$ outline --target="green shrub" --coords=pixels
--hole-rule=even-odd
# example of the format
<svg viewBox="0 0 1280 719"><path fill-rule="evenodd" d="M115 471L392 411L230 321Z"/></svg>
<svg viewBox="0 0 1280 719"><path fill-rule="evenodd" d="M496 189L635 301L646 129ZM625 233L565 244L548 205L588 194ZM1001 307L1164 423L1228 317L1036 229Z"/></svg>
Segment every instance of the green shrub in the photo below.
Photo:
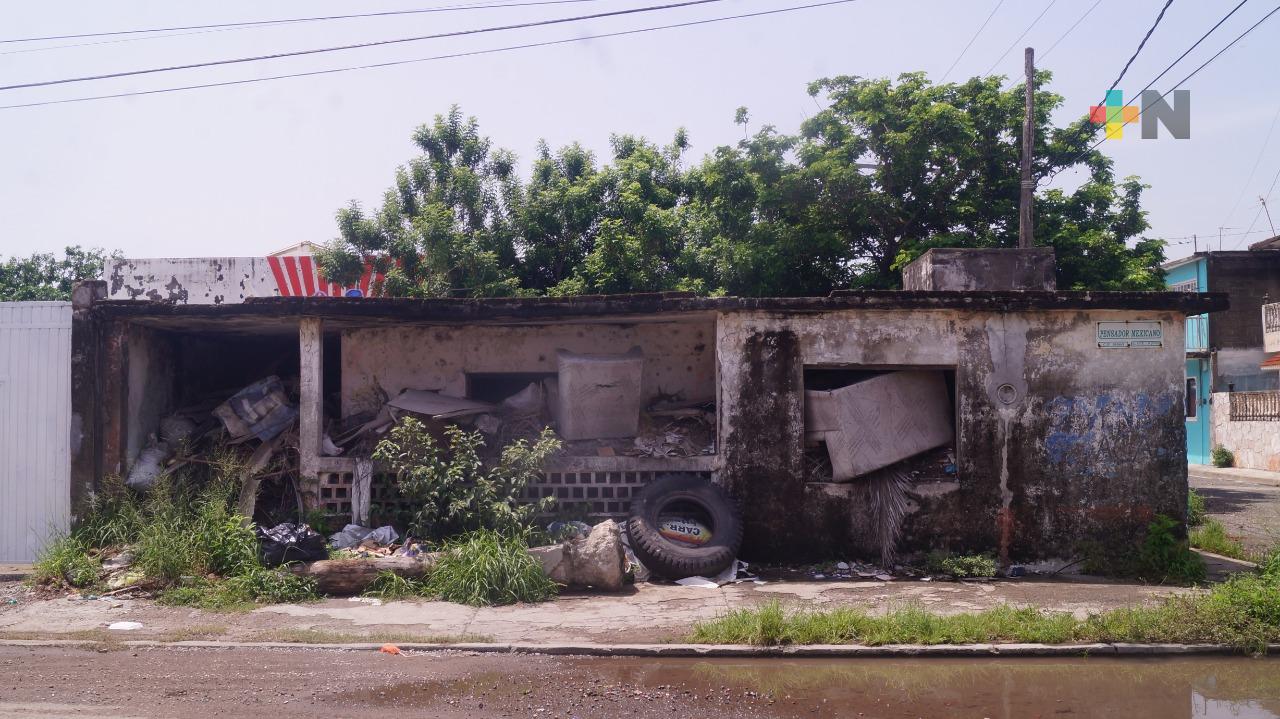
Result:
<svg viewBox="0 0 1280 719"><path fill-rule="evenodd" d="M1217 519L1209 519L1203 525L1192 530L1189 535L1190 546L1227 557L1238 559L1247 559L1247 553L1240 541L1227 535L1224 525Z"/></svg>
<svg viewBox="0 0 1280 719"><path fill-rule="evenodd" d="M257 567L227 578L211 581L204 578L192 579L187 583L169 587L162 592L159 599L160 604L179 606L192 606L204 609L221 611L247 609L256 604L312 601L319 598L314 578L297 576L286 570Z"/></svg>
<svg viewBox="0 0 1280 719"><path fill-rule="evenodd" d="M1195 489L1190 489L1188 493L1188 500L1187 523L1189 527L1197 527L1203 524L1206 518L1206 505L1204 497L1198 493Z"/></svg>
<svg viewBox="0 0 1280 719"><path fill-rule="evenodd" d="M429 596L425 579L416 580L403 577L392 572L383 570L365 590L361 595L387 600L394 600L414 597Z"/></svg>
<svg viewBox="0 0 1280 719"><path fill-rule="evenodd" d="M504 605L519 602L540 602L555 597L559 588L544 572L539 561L528 553L524 537L504 535L490 530L479 530L447 543L444 552L432 569L426 583L427 592L444 600L474 606Z"/></svg>
<svg viewBox="0 0 1280 719"><path fill-rule="evenodd" d="M100 561L90 555L90 548L76 536L64 536L50 543L41 553L34 566L33 581L42 584L59 586L88 587L98 582L102 567Z"/></svg>
<svg viewBox="0 0 1280 719"><path fill-rule="evenodd" d="M119 547L133 543L139 536L143 523L142 497L126 486L120 475L110 475L103 478L100 489L89 498L75 534L90 547L106 548Z"/></svg>
<svg viewBox="0 0 1280 719"><path fill-rule="evenodd" d="M1216 445L1211 451L1211 462L1216 467L1223 468L1232 467L1234 464L1234 454L1222 445Z"/></svg>
<svg viewBox="0 0 1280 719"><path fill-rule="evenodd" d="M997 562L992 558L985 555L952 555L946 552L934 551L928 556L926 564L927 571L934 574L945 574L956 578L989 577L995 576L997 569Z"/></svg>
<svg viewBox="0 0 1280 719"><path fill-rule="evenodd" d="M562 446L549 428L533 444L519 440L505 447L496 466L487 468L478 453L484 442L480 432L468 432L452 424L444 429L447 446L442 446L418 420L405 416L375 449L374 459L387 463L398 475L398 491L416 507L409 529L413 536L436 542L477 530L491 530L509 534L526 532L538 513L549 509L555 502L550 496L535 504L519 501L527 484L538 476L545 460Z"/></svg>
<svg viewBox="0 0 1280 719"><path fill-rule="evenodd" d="M1161 582L1170 581L1184 583L1202 582L1205 577L1205 569L1199 557L1190 550L1188 542L1178 537L1179 523L1165 515L1158 515L1148 526L1146 535L1139 549L1138 558L1138 574L1149 581Z"/></svg>

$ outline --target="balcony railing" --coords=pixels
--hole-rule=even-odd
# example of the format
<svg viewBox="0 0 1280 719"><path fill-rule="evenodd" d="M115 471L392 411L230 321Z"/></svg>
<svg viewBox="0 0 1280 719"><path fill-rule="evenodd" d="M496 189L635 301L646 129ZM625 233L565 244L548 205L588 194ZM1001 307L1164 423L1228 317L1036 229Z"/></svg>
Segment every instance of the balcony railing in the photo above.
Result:
<svg viewBox="0 0 1280 719"><path fill-rule="evenodd" d="M1185 347L1187 351L1206 351L1209 345L1208 338L1208 314L1186 317L1186 328Z"/></svg>
<svg viewBox="0 0 1280 719"><path fill-rule="evenodd" d="M1280 421L1280 391L1235 392L1228 395L1229 399L1230 421Z"/></svg>

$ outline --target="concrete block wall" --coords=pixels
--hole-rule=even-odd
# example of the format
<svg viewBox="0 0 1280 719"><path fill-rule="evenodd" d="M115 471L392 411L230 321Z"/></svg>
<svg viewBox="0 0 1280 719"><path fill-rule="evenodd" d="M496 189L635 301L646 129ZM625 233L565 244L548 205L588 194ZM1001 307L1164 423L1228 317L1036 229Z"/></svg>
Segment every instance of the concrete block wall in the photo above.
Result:
<svg viewBox="0 0 1280 719"><path fill-rule="evenodd" d="M1230 416L1230 394L1224 392L1213 394L1211 398L1212 405L1211 440L1215 446L1220 445L1234 453L1236 467L1280 472L1280 421L1231 421Z"/></svg>

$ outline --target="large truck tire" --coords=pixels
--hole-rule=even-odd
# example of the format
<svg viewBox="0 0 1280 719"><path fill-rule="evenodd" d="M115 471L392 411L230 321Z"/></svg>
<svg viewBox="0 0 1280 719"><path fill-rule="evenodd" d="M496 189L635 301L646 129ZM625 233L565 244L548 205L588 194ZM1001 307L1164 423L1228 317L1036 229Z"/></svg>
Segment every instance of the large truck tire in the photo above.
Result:
<svg viewBox="0 0 1280 719"><path fill-rule="evenodd" d="M735 561L743 536L743 526L738 504L720 487L696 475L667 474L657 477L633 499L630 516L626 525L631 548L641 562L654 574L673 579L695 576L714 576L727 568ZM711 537L700 542L696 536L687 541L671 537L671 518L692 519L689 523L693 535L709 530ZM667 524L667 535L663 533L664 520Z"/></svg>

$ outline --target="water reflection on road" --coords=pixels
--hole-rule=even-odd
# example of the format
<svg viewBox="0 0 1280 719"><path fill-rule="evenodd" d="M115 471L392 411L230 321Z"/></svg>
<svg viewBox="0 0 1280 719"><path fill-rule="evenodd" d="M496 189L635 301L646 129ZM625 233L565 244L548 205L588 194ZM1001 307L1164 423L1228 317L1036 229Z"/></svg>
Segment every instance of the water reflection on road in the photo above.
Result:
<svg viewBox="0 0 1280 719"><path fill-rule="evenodd" d="M1005 719L1028 717L1110 717L1175 719L1185 717L1272 719L1280 717L1280 659L1255 659L1235 657L1208 657L1187 659L936 659L898 660L876 659L838 660L581 660L580 671L606 675L635 686L679 686L708 694L749 691L772 696L771 714L780 717L815 716L846 717L985 717Z"/></svg>

